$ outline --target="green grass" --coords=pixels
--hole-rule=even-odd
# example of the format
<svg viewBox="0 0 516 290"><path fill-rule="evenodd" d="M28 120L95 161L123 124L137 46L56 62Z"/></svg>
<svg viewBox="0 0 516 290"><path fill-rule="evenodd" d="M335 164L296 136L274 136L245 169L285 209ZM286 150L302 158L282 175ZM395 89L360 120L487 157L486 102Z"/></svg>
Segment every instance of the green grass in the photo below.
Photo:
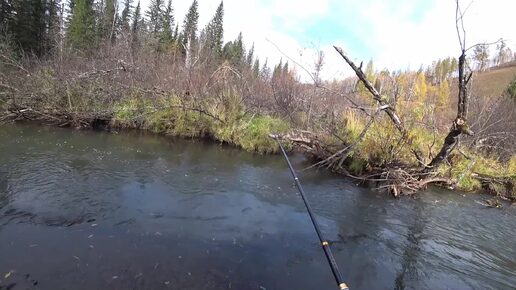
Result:
<svg viewBox="0 0 516 290"><path fill-rule="evenodd" d="M291 128L289 123L279 118L271 116L260 116L246 117L243 107L235 106L220 106L219 111L212 109L210 114L217 116L218 120L205 114L190 109L194 104L184 104L177 96L173 96L153 101L154 102L135 96L124 100L115 105L112 126L123 128L136 128L149 130L156 133L174 136L199 138L210 137L218 141L241 147L245 150L264 154L277 152L279 148L276 142L268 136L272 133L287 134ZM202 109L206 112L210 111L209 106L205 105ZM208 100L206 104L211 104Z"/></svg>

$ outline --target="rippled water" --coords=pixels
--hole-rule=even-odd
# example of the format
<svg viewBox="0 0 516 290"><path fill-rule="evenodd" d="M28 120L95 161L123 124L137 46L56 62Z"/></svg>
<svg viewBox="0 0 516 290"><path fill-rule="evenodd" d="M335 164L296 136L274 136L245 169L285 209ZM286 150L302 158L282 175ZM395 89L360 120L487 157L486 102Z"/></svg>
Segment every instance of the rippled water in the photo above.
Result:
<svg viewBox="0 0 516 290"><path fill-rule="evenodd" d="M300 198L297 194L284 161L278 156L261 156L218 145L134 133L114 134L78 131L28 125L0 126L0 289L329 289L335 289L334 281ZM514 289L516 285L516 208L507 206L501 210L486 209L475 202L486 197L476 195L468 196L434 189L412 198L396 200L368 189L356 187L352 182L329 174L311 172L300 175L325 235L332 240L336 258L350 289ZM305 166L301 157L296 157L293 164L298 168Z"/></svg>

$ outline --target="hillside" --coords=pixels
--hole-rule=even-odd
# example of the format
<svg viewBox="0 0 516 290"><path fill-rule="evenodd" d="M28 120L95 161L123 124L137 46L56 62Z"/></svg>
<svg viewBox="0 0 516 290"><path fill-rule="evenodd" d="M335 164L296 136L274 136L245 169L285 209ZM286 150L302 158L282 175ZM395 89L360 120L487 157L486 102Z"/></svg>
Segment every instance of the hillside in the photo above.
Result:
<svg viewBox="0 0 516 290"><path fill-rule="evenodd" d="M494 96L501 95L508 86L511 81L516 77L516 62L511 62L500 67L492 68L488 71L476 73L473 77L473 92L479 95L484 96Z"/></svg>

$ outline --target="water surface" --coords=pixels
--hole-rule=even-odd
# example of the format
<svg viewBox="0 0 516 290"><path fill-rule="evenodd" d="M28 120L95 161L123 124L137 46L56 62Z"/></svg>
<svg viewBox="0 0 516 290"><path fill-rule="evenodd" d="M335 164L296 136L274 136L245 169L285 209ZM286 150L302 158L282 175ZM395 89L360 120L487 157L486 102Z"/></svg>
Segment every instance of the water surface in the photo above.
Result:
<svg viewBox="0 0 516 290"><path fill-rule="evenodd" d="M260 156L217 144L168 138L138 133L113 134L28 125L0 126L0 289L336 289L332 276L311 224L284 162L279 156ZM465 195L433 189L412 198L393 199L373 190L358 187L351 181L323 172L303 172L300 176L324 233L332 241L336 258L345 279L352 289L514 289L516 285L516 209L508 206L501 210L486 209L475 202L486 197L479 195ZM296 169L307 165L299 155L293 158Z"/></svg>

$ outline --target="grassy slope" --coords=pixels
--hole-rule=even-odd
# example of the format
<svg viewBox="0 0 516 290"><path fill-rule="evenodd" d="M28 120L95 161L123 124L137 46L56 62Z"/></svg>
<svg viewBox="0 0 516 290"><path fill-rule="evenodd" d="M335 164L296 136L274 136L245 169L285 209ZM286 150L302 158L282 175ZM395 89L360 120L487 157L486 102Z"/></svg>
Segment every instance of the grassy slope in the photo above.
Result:
<svg viewBox="0 0 516 290"><path fill-rule="evenodd" d="M511 81L516 77L516 62L514 62L509 65L499 68L494 68L490 70L483 72L478 73L474 75L473 87L473 91L482 96L497 96L501 95L508 86Z"/></svg>

